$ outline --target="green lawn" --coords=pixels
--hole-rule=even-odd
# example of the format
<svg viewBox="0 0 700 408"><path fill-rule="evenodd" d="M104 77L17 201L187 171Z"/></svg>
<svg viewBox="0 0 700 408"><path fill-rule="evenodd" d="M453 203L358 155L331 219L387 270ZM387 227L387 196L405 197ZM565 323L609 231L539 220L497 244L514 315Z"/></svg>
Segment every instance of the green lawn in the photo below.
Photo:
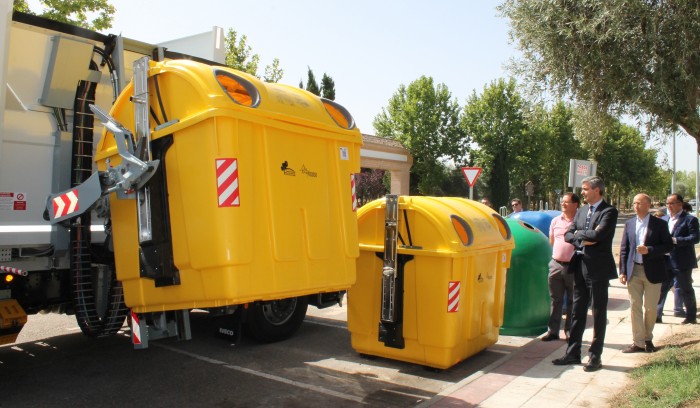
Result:
<svg viewBox="0 0 700 408"><path fill-rule="evenodd" d="M621 407L632 407L636 408L647 407L681 407L696 406L700 399L700 348L691 346L697 341L690 341L687 347L668 346L654 355L648 363L631 371L631 377L635 384L626 387L625 391L615 398L614 405Z"/></svg>

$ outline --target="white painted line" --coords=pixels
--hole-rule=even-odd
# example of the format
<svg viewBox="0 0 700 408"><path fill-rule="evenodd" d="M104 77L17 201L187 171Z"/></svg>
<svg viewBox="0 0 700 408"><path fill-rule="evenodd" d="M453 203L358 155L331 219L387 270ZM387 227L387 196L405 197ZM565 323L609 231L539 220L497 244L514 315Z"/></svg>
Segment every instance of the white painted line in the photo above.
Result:
<svg viewBox="0 0 700 408"><path fill-rule="evenodd" d="M300 388L339 398L348 400L366 405L362 397L355 396L331 390L324 387L303 383L274 375L254 370L239 366L230 365L225 362L175 348L154 342L150 344L170 351L188 356L205 362L252 375L290 385Z"/></svg>
<svg viewBox="0 0 700 408"><path fill-rule="evenodd" d="M309 319L307 315L307 317L304 321L305 323L309 323L317 325L325 326L329 327L346 329L347 328L347 324L345 324L339 320L337 324L324 322L324 321L313 319Z"/></svg>

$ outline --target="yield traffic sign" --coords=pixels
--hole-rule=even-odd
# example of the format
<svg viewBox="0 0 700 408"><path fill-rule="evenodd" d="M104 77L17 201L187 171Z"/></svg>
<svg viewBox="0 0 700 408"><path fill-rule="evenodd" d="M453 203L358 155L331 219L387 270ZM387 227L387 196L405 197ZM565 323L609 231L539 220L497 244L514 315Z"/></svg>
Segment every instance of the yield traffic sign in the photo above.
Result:
<svg viewBox="0 0 700 408"><path fill-rule="evenodd" d="M470 187L474 187L475 184L482 170L482 168L478 167L462 167L462 171L467 182Z"/></svg>

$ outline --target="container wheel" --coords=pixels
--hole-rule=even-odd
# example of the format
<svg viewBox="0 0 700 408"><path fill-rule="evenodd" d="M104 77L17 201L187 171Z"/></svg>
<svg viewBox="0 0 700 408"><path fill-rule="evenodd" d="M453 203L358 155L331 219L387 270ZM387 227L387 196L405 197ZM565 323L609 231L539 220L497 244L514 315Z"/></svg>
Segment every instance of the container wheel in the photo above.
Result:
<svg viewBox="0 0 700 408"><path fill-rule="evenodd" d="M305 317L308 305L308 296L284 299L266 302L257 302L253 304L249 311L244 327L244 332L250 337L258 341L265 342L274 342L284 340L292 336L300 327Z"/></svg>

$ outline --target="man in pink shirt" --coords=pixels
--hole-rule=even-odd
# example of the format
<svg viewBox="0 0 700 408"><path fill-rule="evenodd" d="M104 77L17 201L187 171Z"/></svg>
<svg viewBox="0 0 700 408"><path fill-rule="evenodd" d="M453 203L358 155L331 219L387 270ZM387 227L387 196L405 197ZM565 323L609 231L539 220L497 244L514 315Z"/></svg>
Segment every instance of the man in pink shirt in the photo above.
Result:
<svg viewBox="0 0 700 408"><path fill-rule="evenodd" d="M549 264L548 286L551 299L550 316L547 334L540 339L544 341L560 340L560 331L564 298L565 293L567 297L566 316L564 331L568 340L571 322L570 317L572 308L574 275L566 272L575 250L574 246L565 241L564 236L572 222L579 206L580 199L575 193L565 193L561 200L562 214L553 219L550 225L549 238L552 249L552 259Z"/></svg>

